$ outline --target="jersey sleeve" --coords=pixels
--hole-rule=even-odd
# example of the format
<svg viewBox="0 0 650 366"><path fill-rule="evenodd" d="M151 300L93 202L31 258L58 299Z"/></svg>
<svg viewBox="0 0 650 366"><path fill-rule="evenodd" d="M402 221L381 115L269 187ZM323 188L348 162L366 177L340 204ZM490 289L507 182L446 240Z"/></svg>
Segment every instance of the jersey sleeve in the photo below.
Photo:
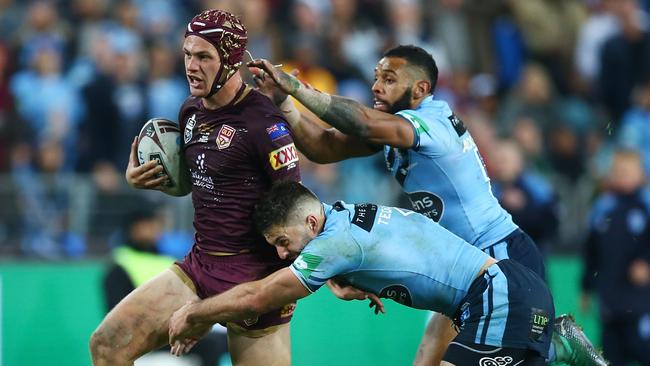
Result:
<svg viewBox="0 0 650 366"><path fill-rule="evenodd" d="M320 288L326 281L338 275L342 275L359 267L362 257L360 248L347 232L332 237L324 238L317 238L311 241L294 261L290 267L291 270L301 282L310 292L314 292Z"/></svg>
<svg viewBox="0 0 650 366"><path fill-rule="evenodd" d="M254 128L250 129L252 133L250 142L257 157L262 167L269 177L272 182L285 180L300 181L299 161L298 152L293 140L293 135L287 122L281 116L272 114L273 115L266 115L263 120L256 122Z"/></svg>
<svg viewBox="0 0 650 366"><path fill-rule="evenodd" d="M448 152L453 143L452 137L446 128L436 123L415 110L405 110L395 113L409 122L413 127L415 134L415 139L413 149L424 154L434 157L442 156Z"/></svg>

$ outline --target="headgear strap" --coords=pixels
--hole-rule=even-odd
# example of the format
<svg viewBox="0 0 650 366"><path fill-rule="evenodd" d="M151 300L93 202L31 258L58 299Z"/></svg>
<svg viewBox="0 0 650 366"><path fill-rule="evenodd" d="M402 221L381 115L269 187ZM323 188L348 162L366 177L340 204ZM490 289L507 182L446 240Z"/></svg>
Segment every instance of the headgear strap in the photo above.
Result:
<svg viewBox="0 0 650 366"><path fill-rule="evenodd" d="M225 11L216 9L206 10L197 15L189 22L184 36L194 35L203 38L214 46L217 50L221 59L221 64L213 83L210 92L206 97L210 97L216 93L238 69L241 65L247 42L247 32L239 17Z"/></svg>

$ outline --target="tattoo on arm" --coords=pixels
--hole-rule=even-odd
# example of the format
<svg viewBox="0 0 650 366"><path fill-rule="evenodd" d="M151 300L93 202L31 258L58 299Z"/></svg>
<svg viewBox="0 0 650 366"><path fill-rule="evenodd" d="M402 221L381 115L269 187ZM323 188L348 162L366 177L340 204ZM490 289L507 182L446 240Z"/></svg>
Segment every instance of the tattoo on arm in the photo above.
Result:
<svg viewBox="0 0 650 366"><path fill-rule="evenodd" d="M367 136L368 126L365 120L364 106L362 104L347 98L336 96L331 96L331 101L328 108L325 112L322 118L340 131L347 134L360 137Z"/></svg>
<svg viewBox="0 0 650 366"><path fill-rule="evenodd" d="M340 131L347 134L362 137L367 134L368 127L365 118L364 106L356 101L343 97L330 95L313 89L309 89L302 84L298 79L285 73L281 73L281 78L291 86L290 94L292 95L319 117Z"/></svg>

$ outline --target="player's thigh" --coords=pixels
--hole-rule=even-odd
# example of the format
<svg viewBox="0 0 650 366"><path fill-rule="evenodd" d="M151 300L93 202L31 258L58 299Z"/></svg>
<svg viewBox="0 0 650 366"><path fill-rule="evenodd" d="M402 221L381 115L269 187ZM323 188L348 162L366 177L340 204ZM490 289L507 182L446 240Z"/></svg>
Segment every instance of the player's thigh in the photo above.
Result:
<svg viewBox="0 0 650 366"><path fill-rule="evenodd" d="M245 333L236 332L229 330L228 335L229 349L234 366L254 366L258 365L279 366L287 366L291 364L290 328L288 323L277 326L276 330L269 334L259 337L254 337L246 336Z"/></svg>
<svg viewBox="0 0 650 366"><path fill-rule="evenodd" d="M509 259L514 260L530 269L544 280L546 271L543 256L536 243L522 230L518 229L507 237L504 240L484 249L486 253L498 260Z"/></svg>
<svg viewBox="0 0 650 366"><path fill-rule="evenodd" d="M172 270L168 269L134 290L113 309L108 313L92 337L97 337L102 345L121 350L130 356L141 354L166 344L168 337L168 322L172 313L190 300L198 299L197 295Z"/></svg>

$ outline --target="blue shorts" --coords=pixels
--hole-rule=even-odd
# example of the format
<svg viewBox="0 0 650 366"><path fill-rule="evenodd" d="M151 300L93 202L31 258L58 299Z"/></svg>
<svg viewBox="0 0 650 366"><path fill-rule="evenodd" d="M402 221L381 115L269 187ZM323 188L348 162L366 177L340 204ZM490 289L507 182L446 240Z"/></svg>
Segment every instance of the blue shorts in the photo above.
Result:
<svg viewBox="0 0 650 366"><path fill-rule="evenodd" d="M497 260L510 259L514 260L535 272L540 278L545 279L545 267L542 255L534 241L521 229L517 229L500 241L482 250Z"/></svg>
<svg viewBox="0 0 650 366"><path fill-rule="evenodd" d="M547 358L553 329L554 309L552 296L544 281L531 270L512 260L502 260L488 268L485 273L474 281L454 317L454 321L460 332L453 341L468 346L483 345L534 351L543 357Z"/></svg>

